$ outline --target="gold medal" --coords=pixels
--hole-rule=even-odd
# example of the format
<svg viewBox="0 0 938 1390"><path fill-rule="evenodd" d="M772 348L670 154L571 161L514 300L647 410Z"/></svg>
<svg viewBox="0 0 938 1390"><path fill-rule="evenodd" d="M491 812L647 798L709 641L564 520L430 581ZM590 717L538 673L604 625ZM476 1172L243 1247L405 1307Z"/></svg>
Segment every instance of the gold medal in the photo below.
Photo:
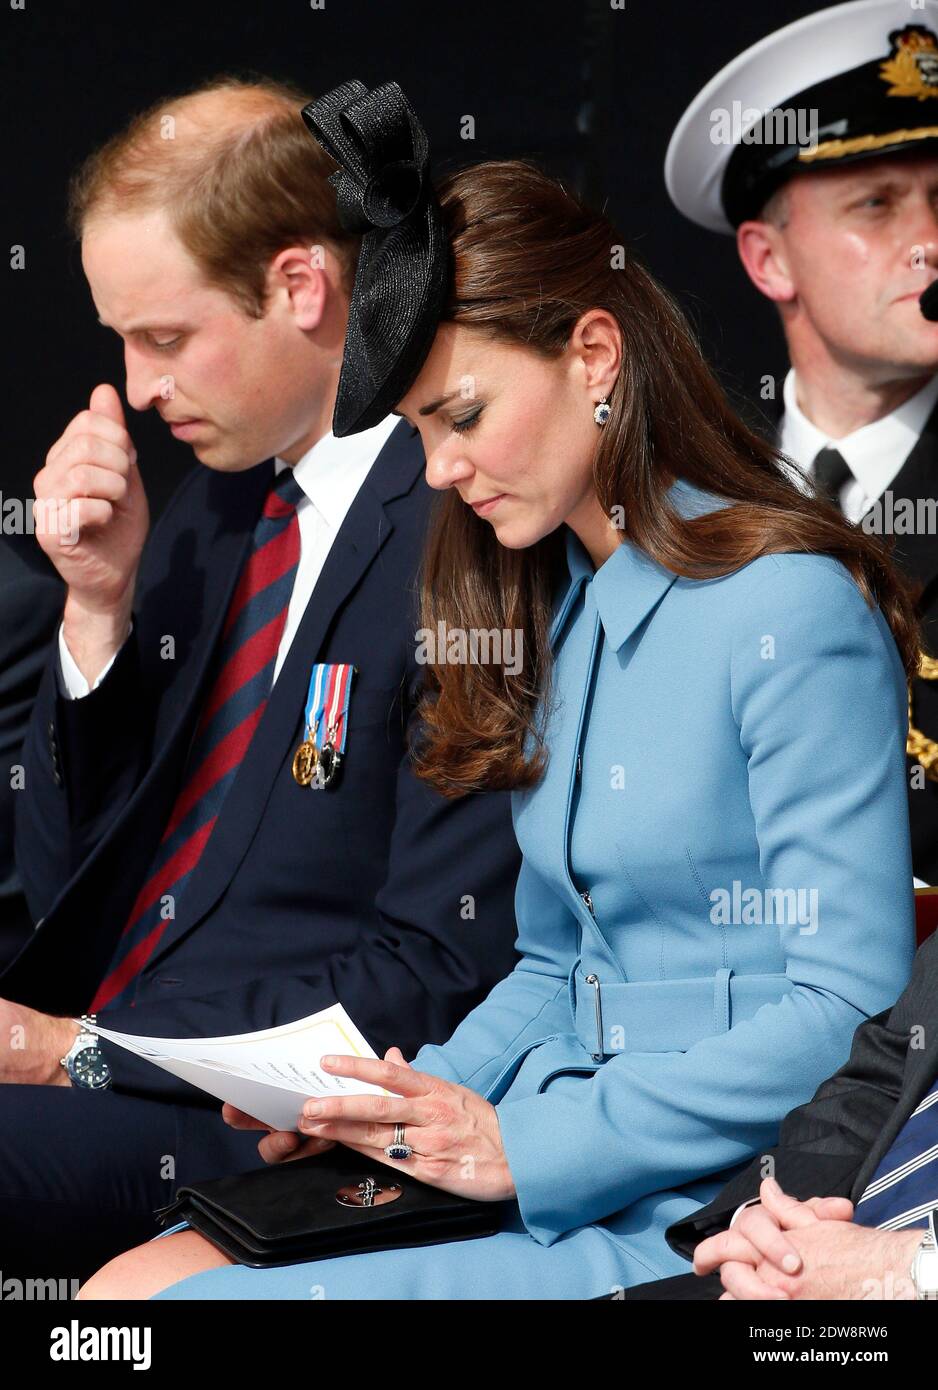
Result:
<svg viewBox="0 0 938 1390"><path fill-rule="evenodd" d="M307 738L297 750L294 756L292 770L294 778L300 786L308 786L312 780L318 763L318 751L312 739Z"/></svg>

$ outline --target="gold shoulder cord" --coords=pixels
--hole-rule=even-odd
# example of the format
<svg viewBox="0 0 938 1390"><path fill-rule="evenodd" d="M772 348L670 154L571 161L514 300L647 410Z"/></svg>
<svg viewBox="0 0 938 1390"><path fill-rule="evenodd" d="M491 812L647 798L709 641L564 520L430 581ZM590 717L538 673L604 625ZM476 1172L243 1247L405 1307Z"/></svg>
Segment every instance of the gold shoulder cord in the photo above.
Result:
<svg viewBox="0 0 938 1390"><path fill-rule="evenodd" d="M912 687L910 682L908 692L908 710L909 724L906 749L906 754L921 765L929 779L938 781L938 743L928 738L913 725L912 700ZM938 660L928 656L923 652L920 656L919 676L923 679L932 680L938 679Z"/></svg>

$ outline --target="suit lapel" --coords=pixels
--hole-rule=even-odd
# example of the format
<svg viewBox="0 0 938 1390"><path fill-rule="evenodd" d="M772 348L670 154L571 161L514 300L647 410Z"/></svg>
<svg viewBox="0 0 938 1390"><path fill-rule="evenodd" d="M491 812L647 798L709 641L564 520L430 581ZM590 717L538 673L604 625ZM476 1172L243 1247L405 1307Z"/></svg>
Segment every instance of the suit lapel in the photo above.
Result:
<svg viewBox="0 0 938 1390"><path fill-rule="evenodd" d="M168 686L161 701L154 736L155 757L122 819L122 825L142 804L147 806L147 823L154 830L152 842L138 836L132 851L141 862L123 864L137 883L145 877L177 794L200 711L213 670L213 658L235 586L245 564L253 533L274 473L273 460L236 475L211 475L191 532L177 536L168 559L164 596L156 585L148 608L157 612L157 627L140 635L151 648L160 645L164 634L173 634L178 673ZM110 852L110 841L100 847L103 852Z"/></svg>
<svg viewBox="0 0 938 1390"><path fill-rule="evenodd" d="M412 487L423 466L422 449L410 445L409 436L398 427L388 439L356 497L334 541L255 734L227 797L188 891L182 899L178 918L167 928L149 964L155 963L211 910L237 870L255 834L283 762L286 748L298 742L311 667L320 657L320 653L336 615L394 531L384 504ZM342 653L342 660L356 661L360 652Z"/></svg>
<svg viewBox="0 0 938 1390"><path fill-rule="evenodd" d="M895 504L900 498L913 502L938 498L938 406L929 418L917 442L897 475L889 486ZM924 591L938 573L938 546L935 535L927 530L905 535L896 534L893 555L894 562L914 579L920 582ZM874 513L871 508L864 516L869 517Z"/></svg>
<svg viewBox="0 0 938 1390"><path fill-rule="evenodd" d="M160 632L173 634L179 674L169 685L162 699L154 741L159 751L146 783L162 775L166 760L179 751L180 739L187 751L211 674L214 654L233 593L247 559L253 533L275 472L272 460L239 474L210 476L204 504L206 515L196 516L192 533L177 537L168 560L165 598L157 589L151 596L150 609L157 609ZM145 638L152 643L161 639L152 631ZM189 542L193 532L197 538L195 547ZM178 790L174 779L172 795Z"/></svg>
<svg viewBox="0 0 938 1390"><path fill-rule="evenodd" d="M914 502L938 497L938 405L927 420L917 442L886 491L891 491L895 500L904 499ZM934 535L925 531L920 534L896 535L893 556L895 562L907 575L920 582L923 590L938 576L938 544ZM771 441L775 447L779 446L783 413L780 409L775 420ZM874 509L870 507L861 519L860 525L874 514Z"/></svg>
<svg viewBox="0 0 938 1390"><path fill-rule="evenodd" d="M138 642L144 652L158 651L165 635L173 635L176 661L167 665L172 677L160 701L152 763L124 811L60 895L3 983L10 997L40 997L49 1011L63 1013L85 1006L107 970L140 883L144 882L175 798L211 668L212 655L274 470L272 461L238 474L205 476L200 470L175 505L194 511L190 526L175 531L169 552L155 564L147 605L139 616ZM86 920L89 903L100 903L100 882L114 885L99 933L79 938L74 933L75 921ZM48 987L44 951L54 950L62 984ZM150 544L160 548L166 537L158 525ZM156 682L152 661L145 663L151 682Z"/></svg>
<svg viewBox="0 0 938 1390"><path fill-rule="evenodd" d="M938 1039L931 1028L932 1044L928 1048L908 1049L900 1100L857 1174L853 1188L852 1199L855 1203L865 1190L880 1161L894 1142L902 1127L932 1086L938 1073Z"/></svg>

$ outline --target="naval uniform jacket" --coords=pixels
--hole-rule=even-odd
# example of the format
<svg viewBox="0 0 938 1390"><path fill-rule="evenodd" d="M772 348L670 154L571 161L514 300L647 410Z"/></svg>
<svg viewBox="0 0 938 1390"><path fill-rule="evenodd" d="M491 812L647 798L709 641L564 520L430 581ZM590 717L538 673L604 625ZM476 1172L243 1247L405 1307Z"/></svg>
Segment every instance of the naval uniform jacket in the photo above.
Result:
<svg viewBox="0 0 938 1390"><path fill-rule="evenodd" d="M896 534L893 558L898 568L912 580L916 595L916 608L922 623L924 646L927 655L938 657L938 531L923 529L913 534ZM923 786L913 784L914 761L909 757L907 782L914 873L928 884L938 883L938 781L926 776ZM938 410L937 406L929 418L918 441L887 490L893 493L893 507L898 508L900 499L909 499L912 503L934 501L934 521L938 524ZM913 725L929 739L938 742L938 680L917 678L912 683Z"/></svg>

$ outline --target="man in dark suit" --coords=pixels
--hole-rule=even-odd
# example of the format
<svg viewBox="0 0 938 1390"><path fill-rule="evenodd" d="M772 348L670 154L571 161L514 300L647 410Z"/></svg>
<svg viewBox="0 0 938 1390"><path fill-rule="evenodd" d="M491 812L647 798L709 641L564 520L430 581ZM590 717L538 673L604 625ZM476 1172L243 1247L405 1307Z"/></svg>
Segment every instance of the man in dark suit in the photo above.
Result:
<svg viewBox="0 0 938 1390"><path fill-rule="evenodd" d="M349 440L330 433L346 320L352 239L337 221L327 161L300 123L303 95L270 83L230 83L152 109L89 166L76 186L84 265L100 319L124 339L129 404L156 409L200 459L151 534L135 450L114 387L101 385L51 449L35 487L50 517L69 513L72 534L36 531L68 587L57 654L45 672L25 748L28 793L19 804L17 852L27 897L41 924L0 982L0 1035L25 1039L0 1055L0 1094L0 1261L4 1273L81 1278L157 1228L153 1215L184 1181L261 1165L254 1139L223 1124L217 1102L144 1060L81 1031L70 1016L96 1011L103 1025L142 1035L195 1037L242 1033L297 1020L339 1000L379 1054L396 1044L410 1057L424 1041L442 1040L515 962L513 897L518 858L506 795L444 800L414 777L408 752L423 681L415 642L417 576L431 497L419 443L392 416ZM296 752L304 744L334 770L330 784L311 783ZM163 203L175 191L186 215L172 222Z"/></svg>
<svg viewBox="0 0 938 1390"><path fill-rule="evenodd" d="M667 1230L670 1246L688 1257L703 1277L681 1276L627 1290L626 1299L700 1299L720 1297L724 1289L736 1298L773 1298L780 1292L796 1299L908 1298L917 1296L909 1268L924 1240L929 1245L938 1215L938 935L931 936L918 951L910 983L895 1005L858 1027L847 1063L819 1087L811 1101L793 1110L781 1124L779 1143L755 1158L705 1207ZM921 1296L938 1297L938 1275L928 1267L920 1274ZM794 1257L794 1270L784 1263Z"/></svg>
<svg viewBox="0 0 938 1390"><path fill-rule="evenodd" d="M938 633L938 326L922 318L917 299L938 274L938 127L928 112L938 97L938 3L928 0L911 16L889 0L862 0L808 15L736 57L692 101L672 137L664 169L669 193L683 214L710 230L735 235L740 259L753 285L777 306L791 362L777 444L811 482L863 530L895 540L894 560L913 586L924 631L926 658L912 689L908 782L914 872L920 883L938 883Z"/></svg>
<svg viewBox="0 0 938 1390"><path fill-rule="evenodd" d="M48 650L61 615L64 594L60 582L30 534L0 532L0 969L16 954L33 928L14 863L14 812L17 795L24 789L20 755L31 708L48 656Z"/></svg>

